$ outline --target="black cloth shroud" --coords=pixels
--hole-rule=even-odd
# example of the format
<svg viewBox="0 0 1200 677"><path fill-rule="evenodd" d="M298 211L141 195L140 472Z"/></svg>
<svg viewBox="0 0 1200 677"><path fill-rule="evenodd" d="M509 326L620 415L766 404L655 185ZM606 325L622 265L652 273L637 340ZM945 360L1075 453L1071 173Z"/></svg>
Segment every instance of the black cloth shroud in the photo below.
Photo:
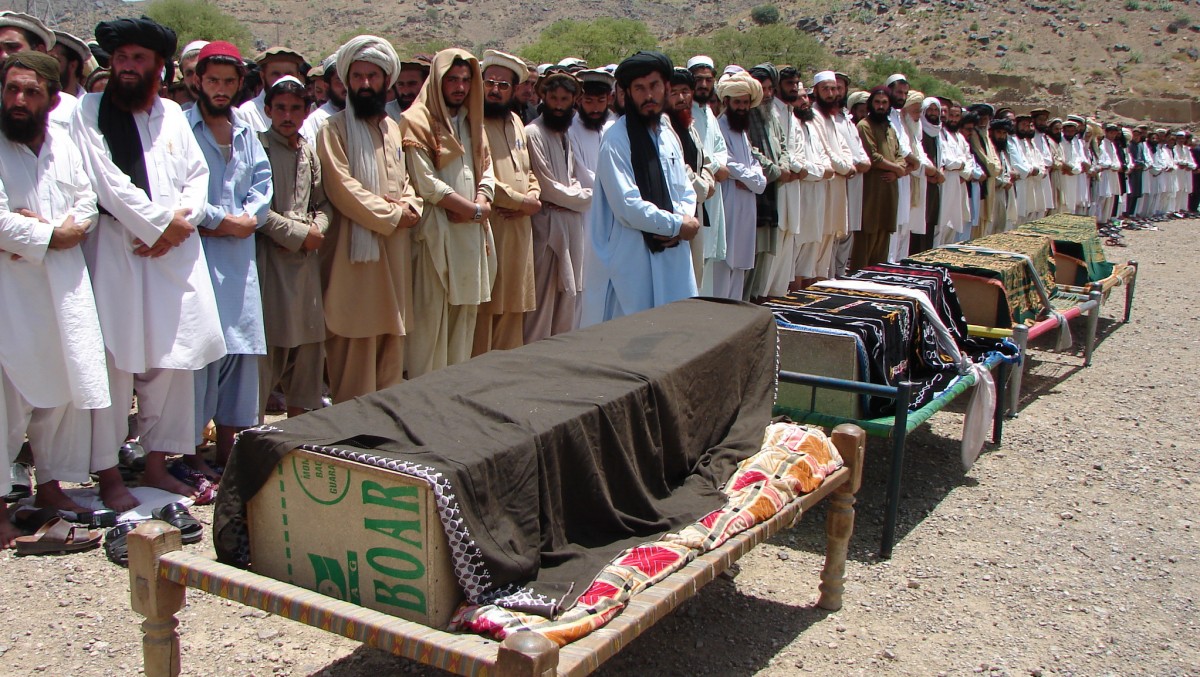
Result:
<svg viewBox="0 0 1200 677"><path fill-rule="evenodd" d="M661 164L656 140L640 114L636 110L627 112L625 116L631 151L631 160L635 181L638 186L642 199L655 205L665 212L673 213L674 208ZM643 236L647 246L652 253L659 253L665 250L664 244L655 234L643 231ZM664 122L660 116L658 133L661 134Z"/></svg>
<svg viewBox="0 0 1200 677"><path fill-rule="evenodd" d="M508 351L496 351L372 394L241 434L224 473L213 522L214 543L219 560L244 567L250 563L245 508L287 453L297 448L386 468L425 480L437 497L438 511L447 533L456 577L468 600L549 616L570 607L596 576L618 553L690 524L727 502L720 490L740 461L759 451L774 399L778 359L775 321L765 309L739 302L692 298Z"/></svg>
<svg viewBox="0 0 1200 677"><path fill-rule="evenodd" d="M140 135L133 113L118 108L109 91L105 91L102 95L98 110L98 128L105 138L114 164L129 177L133 185L140 189L152 200L147 168ZM101 207L102 214L108 212Z"/></svg>

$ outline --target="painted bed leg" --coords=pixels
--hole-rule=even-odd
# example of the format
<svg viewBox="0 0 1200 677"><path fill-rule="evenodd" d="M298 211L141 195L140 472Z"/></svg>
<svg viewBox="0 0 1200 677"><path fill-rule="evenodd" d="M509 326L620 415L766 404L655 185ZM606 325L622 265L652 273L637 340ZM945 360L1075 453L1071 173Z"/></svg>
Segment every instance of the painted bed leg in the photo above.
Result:
<svg viewBox="0 0 1200 677"><path fill-rule="evenodd" d="M146 677L176 677L181 673L179 635L176 630L178 622L174 615L182 608L185 597L185 586L161 579L159 575L159 558L165 553L182 549L180 530L160 521L149 521L138 526L127 536L132 610L146 618L142 623L144 672Z"/></svg>
<svg viewBox="0 0 1200 677"><path fill-rule="evenodd" d="M1134 271L1127 285L1125 297L1124 317L1121 323L1127 323L1130 319L1138 272L1138 266L1137 262L1132 260L1127 264L1133 267Z"/></svg>
<svg viewBox="0 0 1200 677"><path fill-rule="evenodd" d="M508 635L501 644L498 652L496 665L498 677L552 677L556 674L559 661L559 650L556 644L539 633L524 631Z"/></svg>
<svg viewBox="0 0 1200 677"><path fill-rule="evenodd" d="M1016 325L1013 329L1013 337L1019 349L1020 362L1013 368L1011 383L1011 398L1009 413L1010 418L1018 415L1019 411L1023 373L1027 366L1028 358L1027 352L1029 328L1023 325Z"/></svg>
<svg viewBox="0 0 1200 677"><path fill-rule="evenodd" d="M1084 353L1084 367L1091 366L1092 357L1101 309L1102 293L1098 291L1094 291L1089 294L1089 299L1094 305L1087 317L1087 335L1085 340Z"/></svg>
<svg viewBox="0 0 1200 677"><path fill-rule="evenodd" d="M862 429L852 424L841 424L832 431L832 438L843 459L845 465L851 472L849 480L837 488L829 497L826 522L826 559L821 574L820 594L817 604L820 608L832 611L840 610L842 606L849 542L853 532L855 513L855 495L860 488L866 436Z"/></svg>

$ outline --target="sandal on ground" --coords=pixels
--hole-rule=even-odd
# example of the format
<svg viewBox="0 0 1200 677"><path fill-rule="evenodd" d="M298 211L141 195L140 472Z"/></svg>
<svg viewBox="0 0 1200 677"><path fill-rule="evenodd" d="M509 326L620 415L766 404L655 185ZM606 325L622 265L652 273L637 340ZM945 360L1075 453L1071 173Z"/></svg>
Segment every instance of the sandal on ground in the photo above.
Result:
<svg viewBox="0 0 1200 677"><path fill-rule="evenodd" d="M154 518L170 524L180 530L182 543L187 544L198 543L201 539L203 530L202 526L191 514L183 504L176 502L167 505L153 511L152 514Z"/></svg>
<svg viewBox="0 0 1200 677"><path fill-rule="evenodd" d="M108 530L104 539L104 548L107 558L114 563L124 567L128 566L128 552L127 535L139 524L136 522L124 522Z"/></svg>
<svg viewBox="0 0 1200 677"><path fill-rule="evenodd" d="M1106 245L1110 246L1127 247L1128 245L1122 242L1118 238L1109 237L1105 242Z"/></svg>
<svg viewBox="0 0 1200 677"><path fill-rule="evenodd" d="M20 556L50 554L62 554L87 550L99 546L102 536L101 532L74 525L64 519L56 517L45 524L32 536L24 536L15 538L16 554Z"/></svg>
<svg viewBox="0 0 1200 677"><path fill-rule="evenodd" d="M7 502L14 503L32 495L32 469L28 464L19 462L11 464L9 471L11 480L11 489L9 493L2 498Z"/></svg>

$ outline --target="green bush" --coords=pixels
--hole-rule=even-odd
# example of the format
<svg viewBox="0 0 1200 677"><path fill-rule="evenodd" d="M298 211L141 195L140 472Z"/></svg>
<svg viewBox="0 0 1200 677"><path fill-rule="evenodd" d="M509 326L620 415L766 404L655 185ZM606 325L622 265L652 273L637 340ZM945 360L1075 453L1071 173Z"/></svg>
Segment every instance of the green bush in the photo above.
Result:
<svg viewBox="0 0 1200 677"><path fill-rule="evenodd" d="M876 56L861 62L863 72L859 84L860 88L868 90L872 87L885 83L888 76L894 73L904 73L912 89L922 92L928 96L942 96L964 103L964 93L955 85L928 74L923 73L911 62L887 56Z"/></svg>
<svg viewBox="0 0 1200 677"><path fill-rule="evenodd" d="M747 68L765 62L796 67L808 82L815 71L839 67L840 59L831 56L821 44L811 36L787 25L777 24L769 26L756 26L740 31L732 27L726 27L706 36L684 38L666 45L666 52L678 63L682 63L695 54L707 54L717 62L719 71L729 64L737 64Z"/></svg>
<svg viewBox="0 0 1200 677"><path fill-rule="evenodd" d="M656 49L659 41L642 22L630 19L601 18L591 21L559 20L544 29L536 42L520 50L520 55L537 63L554 63L568 56L582 58L593 68L620 61L641 49Z"/></svg>
<svg viewBox="0 0 1200 677"><path fill-rule="evenodd" d="M751 17L754 22L761 26L778 23L781 17L779 9L773 5L761 5L751 9Z"/></svg>
<svg viewBox="0 0 1200 677"><path fill-rule="evenodd" d="M254 51L254 40L248 28L234 17L226 14L214 4L205 0L154 0L145 7L144 14L154 20L173 29L177 33L179 48L195 40L225 40L234 44L246 55L252 55Z"/></svg>

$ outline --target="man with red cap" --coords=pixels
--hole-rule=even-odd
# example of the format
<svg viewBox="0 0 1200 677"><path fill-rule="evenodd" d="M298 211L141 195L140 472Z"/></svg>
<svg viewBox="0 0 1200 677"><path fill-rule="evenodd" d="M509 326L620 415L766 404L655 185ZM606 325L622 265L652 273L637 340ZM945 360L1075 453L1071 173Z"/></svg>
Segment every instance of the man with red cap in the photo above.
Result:
<svg viewBox="0 0 1200 677"><path fill-rule="evenodd" d="M111 455L111 473L116 473L116 453L125 439L131 398L136 388L138 399L137 424L142 446L149 452L142 483L187 496L198 492L167 473L167 454L194 454L196 442L194 372L226 354L226 348L211 280L196 228L206 217L208 168L179 104L158 97L163 66L176 50L177 40L173 30L145 18L101 22L94 31L100 46L111 55L112 76L104 93L83 96L72 120L71 131L98 196L101 218L85 247L107 354L112 406L93 414L93 453Z"/></svg>
<svg viewBox="0 0 1200 677"><path fill-rule="evenodd" d="M184 114L209 168L207 202L198 228L215 293L227 354L195 372L197 446L201 443L200 434L211 419L215 422L217 434L217 464L224 465L231 452L235 433L258 423L259 356L266 354L266 348L254 234L265 222L272 198L271 167L265 151L249 124L233 114L233 101L243 82L245 67L238 48L225 41L213 41L201 49L195 68L199 84L197 105ZM216 474L197 456L192 456L193 466L216 480Z"/></svg>

